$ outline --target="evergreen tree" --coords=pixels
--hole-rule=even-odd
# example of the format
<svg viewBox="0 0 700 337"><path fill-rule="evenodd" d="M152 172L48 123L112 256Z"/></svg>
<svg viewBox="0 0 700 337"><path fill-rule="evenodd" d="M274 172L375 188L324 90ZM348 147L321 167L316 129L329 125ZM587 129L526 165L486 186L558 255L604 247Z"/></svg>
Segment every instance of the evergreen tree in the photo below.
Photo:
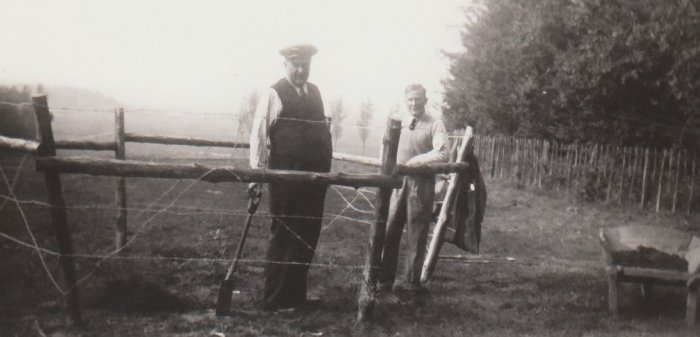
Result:
<svg viewBox="0 0 700 337"><path fill-rule="evenodd" d="M445 114L449 123L458 127L467 123L486 133L548 138L570 142L600 141L626 145L631 144L667 146L673 144L700 146L696 130L700 124L700 63L694 61L700 57L700 30L696 29L699 16L700 0L672 0L661 2L653 0L583 0L571 1L549 0L530 1L506 0L490 1L480 0L468 12L462 41L467 51L451 55L451 77L445 80Z"/></svg>

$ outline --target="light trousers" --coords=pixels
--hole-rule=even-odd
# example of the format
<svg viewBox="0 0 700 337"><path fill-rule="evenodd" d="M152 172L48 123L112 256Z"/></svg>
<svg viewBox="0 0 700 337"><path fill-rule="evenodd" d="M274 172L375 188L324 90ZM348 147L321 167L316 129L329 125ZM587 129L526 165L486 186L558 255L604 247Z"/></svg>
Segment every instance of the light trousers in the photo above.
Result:
<svg viewBox="0 0 700 337"><path fill-rule="evenodd" d="M393 191L391 198L385 238L385 242L382 257L382 267L379 278L379 287L389 291L395 282L402 233L405 225L407 230L405 254L405 262L406 284L413 287L421 287L420 279L422 267L425 256L429 228L432 218L433 203L435 192L435 180L433 176L427 177L405 177L401 188Z"/></svg>

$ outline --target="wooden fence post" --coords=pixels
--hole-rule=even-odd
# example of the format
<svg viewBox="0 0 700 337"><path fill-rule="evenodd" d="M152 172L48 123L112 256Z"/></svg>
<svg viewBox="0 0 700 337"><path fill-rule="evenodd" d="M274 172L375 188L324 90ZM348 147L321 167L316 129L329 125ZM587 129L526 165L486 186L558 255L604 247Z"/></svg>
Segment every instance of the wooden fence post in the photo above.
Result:
<svg viewBox="0 0 700 337"><path fill-rule="evenodd" d="M623 190L625 179L625 173L626 169L627 161L628 148L624 147L621 149L622 159L622 163L620 168L618 171L620 174L620 182L618 194L618 205L622 205L622 200Z"/></svg>
<svg viewBox="0 0 700 337"><path fill-rule="evenodd" d="M507 164L506 153L507 142L506 138L502 137L504 138L499 137L500 141L501 139L500 146L500 163L499 178L503 179L505 169ZM507 175L507 171L505 174Z"/></svg>
<svg viewBox="0 0 700 337"><path fill-rule="evenodd" d="M44 175L47 187L52 221L58 245L59 255L58 260L62 270L67 290L64 294L64 305L68 315L69 322L76 326L82 325L81 315L79 305L72 246L65 205L62 195L62 188L59 174L48 170ZM38 156L56 156L55 142L52 129L52 117L48 108L46 95L32 96L32 103L38 124L41 142L37 152Z"/></svg>
<svg viewBox="0 0 700 337"><path fill-rule="evenodd" d="M688 202L687 209L687 214L691 214L693 198L694 194L694 184L696 168L696 154L694 151L693 153L690 176L691 176L690 189Z"/></svg>
<svg viewBox="0 0 700 337"><path fill-rule="evenodd" d="M642 176L641 198L640 205L640 209L644 208L644 207L646 196L647 175L649 163L649 148L645 148L647 149L644 149L644 164Z"/></svg>
<svg viewBox="0 0 700 337"><path fill-rule="evenodd" d="M678 194L678 187L681 169L680 170L682 154L680 147L678 150L678 157L676 161L676 168L675 166L676 171L674 184L674 188L672 200L672 212L675 213L676 209L677 200Z"/></svg>
<svg viewBox="0 0 700 337"><path fill-rule="evenodd" d="M126 177L118 177L117 184L116 194L117 218L115 230L115 240L116 248L121 253L122 253L127 241L127 206L126 183ZM115 158L119 160L125 160L125 134L124 109L120 108L115 111L115 141L116 145Z"/></svg>
<svg viewBox="0 0 700 337"><path fill-rule="evenodd" d="M376 289L376 285L381 265L381 259L384 243L386 224L389 208L389 203L393 188L380 188L377 194L375 204L375 220L371 226L368 251L363 271L363 276L358 303L358 322L362 322L367 321L371 318L375 300ZM384 136L380 174L389 175L393 170L396 163L398 146L401 130L401 121L389 118Z"/></svg>
<svg viewBox="0 0 700 337"><path fill-rule="evenodd" d="M660 167L658 185L657 195L656 206L656 213L658 213L660 209L660 205L662 189L663 178L664 170L666 155L666 151L664 148L663 153L661 160Z"/></svg>
<svg viewBox="0 0 700 337"><path fill-rule="evenodd" d="M491 157L490 178L494 178L495 174L496 166L496 138L494 137L490 137L491 141Z"/></svg>
<svg viewBox="0 0 700 337"><path fill-rule="evenodd" d="M565 148L567 149L566 164L567 169L566 184L566 195L567 201L569 198L571 193L572 185L573 162L574 158L573 153L573 146L574 145L570 144Z"/></svg>

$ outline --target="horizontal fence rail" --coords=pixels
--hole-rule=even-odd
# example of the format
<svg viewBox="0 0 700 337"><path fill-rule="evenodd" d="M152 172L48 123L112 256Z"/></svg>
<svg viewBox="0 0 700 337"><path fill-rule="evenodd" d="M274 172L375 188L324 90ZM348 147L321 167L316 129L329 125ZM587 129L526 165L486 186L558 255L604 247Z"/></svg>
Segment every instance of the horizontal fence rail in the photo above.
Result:
<svg viewBox="0 0 700 337"><path fill-rule="evenodd" d="M36 153L40 144L40 143L35 141L15 138L6 137L0 135L0 148L5 149L30 153Z"/></svg>
<svg viewBox="0 0 700 337"><path fill-rule="evenodd" d="M214 183L225 182L299 182L322 183L354 187L373 187L396 188L401 187L402 177L368 174L318 173L299 171L242 168L230 166L226 167L211 167L195 164L170 164L128 160L100 159L81 157L58 158L52 157L46 157L36 159L36 169L41 172L72 173L107 176L138 177L178 179L195 179Z"/></svg>
<svg viewBox="0 0 700 337"><path fill-rule="evenodd" d="M84 141L58 140L55 143L57 149L83 150L106 151L116 151L117 147L117 142L106 142Z"/></svg>
<svg viewBox="0 0 700 337"><path fill-rule="evenodd" d="M249 143L234 142L228 141L216 141L203 139L179 137L158 136L148 135L142 135L130 133L125 133L124 137L124 141L129 142L146 143L170 145L184 145L193 146L216 147L248 148L250 147Z"/></svg>
<svg viewBox="0 0 700 337"><path fill-rule="evenodd" d="M69 173L79 173L93 175L131 177L167 178L172 179L195 179L214 183L225 182L298 182L321 183L353 187L371 187L394 188L401 187L402 179L399 175L433 175L438 173L465 172L468 168L468 164L464 163L439 164L423 165L414 167L400 166L395 170L392 176L372 174L321 173L285 170L259 169L250 169L231 166L223 167L212 167L196 164L169 164L129 160L99 159L83 157L44 157L36 159L36 170L42 172Z"/></svg>

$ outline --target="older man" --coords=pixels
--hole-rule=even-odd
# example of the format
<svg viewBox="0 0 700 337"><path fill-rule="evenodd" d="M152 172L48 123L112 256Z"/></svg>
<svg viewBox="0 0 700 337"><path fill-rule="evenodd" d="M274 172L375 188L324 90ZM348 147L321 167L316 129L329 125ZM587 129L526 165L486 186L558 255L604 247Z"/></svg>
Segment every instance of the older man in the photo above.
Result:
<svg viewBox="0 0 700 337"><path fill-rule="evenodd" d="M311 58L318 50L313 46L306 43L283 48L279 53L285 57L284 66L287 76L273 84L266 94L262 96L256 111L250 143L250 164L252 168L261 168L326 172L330 170L332 155L332 146L330 133L326 125L323 104L319 90L314 84L307 82L310 71ZM327 186L304 183L269 183L270 211L272 215L271 233L266 258L263 308L270 310L299 307L307 302L307 273L319 238ZM252 190L258 189L258 184L254 183L248 187Z"/></svg>
<svg viewBox="0 0 700 337"><path fill-rule="evenodd" d="M435 192L435 180L434 176L424 177L405 177L401 188L394 191L391 198L382 261L382 270L379 276L379 288L383 291L391 291L394 284L400 243L404 225L407 224L406 254L405 259L406 279L405 290L418 291L423 289L420 280L421 270L426 251L427 236L432 216L433 201ZM407 165L418 165L431 163L446 162L449 157L449 140L443 121L426 113L427 97L425 88L419 84L410 84L405 91L405 100L408 113L402 119L402 129L398 147L397 162Z"/></svg>

